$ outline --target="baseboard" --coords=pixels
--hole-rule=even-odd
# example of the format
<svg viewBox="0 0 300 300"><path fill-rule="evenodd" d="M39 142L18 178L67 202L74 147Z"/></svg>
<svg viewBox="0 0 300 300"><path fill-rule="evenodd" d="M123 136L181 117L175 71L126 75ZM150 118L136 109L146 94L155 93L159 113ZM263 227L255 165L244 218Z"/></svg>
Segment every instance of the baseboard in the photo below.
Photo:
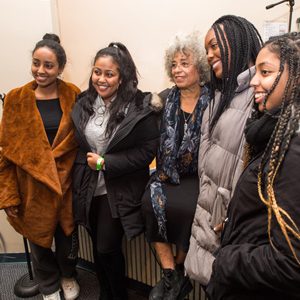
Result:
<svg viewBox="0 0 300 300"><path fill-rule="evenodd" d="M0 263L13 263L26 262L26 257L25 253L1 253L0 256Z"/></svg>

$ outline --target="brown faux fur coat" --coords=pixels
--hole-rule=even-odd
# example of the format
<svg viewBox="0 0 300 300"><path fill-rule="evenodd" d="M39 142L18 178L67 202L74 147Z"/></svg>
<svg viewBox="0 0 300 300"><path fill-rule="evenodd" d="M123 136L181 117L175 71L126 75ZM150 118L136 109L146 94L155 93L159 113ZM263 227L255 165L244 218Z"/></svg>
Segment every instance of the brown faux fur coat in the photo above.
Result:
<svg viewBox="0 0 300 300"><path fill-rule="evenodd" d="M36 99L34 91L37 83L31 82L8 93L5 99L3 114L0 130L0 209L18 205L19 210L17 219L8 217L8 220L15 230L33 242L43 247L50 248L58 222L67 236L74 230L73 215L72 217L71 171L77 150L77 145L74 138L74 132L70 115L74 103L79 90L75 85L59 80L59 101L63 113L58 131L51 147L49 143L39 111L36 105Z"/></svg>

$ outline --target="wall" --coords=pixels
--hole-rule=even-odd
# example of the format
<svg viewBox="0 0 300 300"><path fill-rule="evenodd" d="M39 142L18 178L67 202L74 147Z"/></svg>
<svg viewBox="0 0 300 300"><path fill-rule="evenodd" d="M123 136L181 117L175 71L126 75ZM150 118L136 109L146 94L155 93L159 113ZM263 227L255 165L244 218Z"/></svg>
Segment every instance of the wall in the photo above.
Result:
<svg viewBox="0 0 300 300"><path fill-rule="evenodd" d="M65 73L65 79L72 81L82 88L86 88L89 76L90 68L93 58L97 50L105 46L112 41L121 41L126 45L132 54L140 73L140 87L146 90L159 91L170 85L169 81L165 74L163 65L164 51L170 40L178 31L189 32L193 30L198 30L205 34L214 20L225 14L234 14L243 16L253 22L261 33L264 21L288 21L289 7L285 4L281 4L269 10L264 9L266 5L276 2L272 0L255 0L249 1L243 0L239 1L233 0L220 1L188 0L112 0L108 1L90 0L56 0L60 25L61 35L69 58L70 66ZM299 15L299 3L294 8L293 28L296 19Z"/></svg>
<svg viewBox="0 0 300 300"><path fill-rule="evenodd" d="M11 89L22 85L31 79L30 71L31 59L31 52L36 42L41 39L45 32L52 32L54 27L54 22L52 18L51 0L0 0L0 9L1 13L0 24L1 49L0 64L0 93L6 93ZM0 232L5 242L7 252L24 252L23 242L21 236L19 236L7 222L4 211L0 211ZM1 116L2 106L0 102L0 118ZM0 252L4 251L0 246Z"/></svg>

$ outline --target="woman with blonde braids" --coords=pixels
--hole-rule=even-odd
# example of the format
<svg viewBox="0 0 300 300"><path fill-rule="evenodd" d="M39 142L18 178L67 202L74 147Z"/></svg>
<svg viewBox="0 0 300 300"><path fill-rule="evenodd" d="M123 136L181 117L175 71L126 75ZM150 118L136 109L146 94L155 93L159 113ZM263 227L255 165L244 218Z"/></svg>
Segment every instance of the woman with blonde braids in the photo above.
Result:
<svg viewBox="0 0 300 300"><path fill-rule="evenodd" d="M221 247L217 252L213 268L213 273L206 290L209 298L214 300L223 299L265 299L300 299L300 204L299 200L300 190L299 182L300 178L300 126L300 33L292 33L270 39L264 46L257 57L256 64L256 73L251 82L255 92L255 102L252 115L247 124L245 132L250 160L239 180L233 197L228 210L227 221L223 232Z"/></svg>

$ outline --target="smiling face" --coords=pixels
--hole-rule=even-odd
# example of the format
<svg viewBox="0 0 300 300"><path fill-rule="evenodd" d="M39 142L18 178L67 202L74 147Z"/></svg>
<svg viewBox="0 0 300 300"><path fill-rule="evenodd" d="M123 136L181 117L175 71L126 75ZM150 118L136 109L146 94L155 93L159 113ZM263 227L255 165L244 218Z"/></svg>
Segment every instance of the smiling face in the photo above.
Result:
<svg viewBox="0 0 300 300"><path fill-rule="evenodd" d="M215 75L218 79L221 79L223 74L223 68L221 58L221 54L220 50L213 28L211 28L207 33L205 39L205 47L207 55L207 60L213 71Z"/></svg>
<svg viewBox="0 0 300 300"><path fill-rule="evenodd" d="M256 74L252 79L250 83L254 88L255 98L255 103L257 103L259 111L263 112L265 108L269 111L273 108L280 106L285 89L288 78L287 66L285 65L279 81L275 88L268 97L264 108L264 102L267 94L271 89L274 82L279 72L280 64L280 60L278 55L268 49L268 47L264 47L259 53L256 60Z"/></svg>
<svg viewBox="0 0 300 300"><path fill-rule="evenodd" d="M205 47L207 55L207 59L208 63L211 67L217 79L222 79L223 75L223 68L221 52L219 44L218 44L215 32L213 28L211 28L207 33L205 39ZM225 44L226 42L228 49L228 61L227 63L229 67L230 65L231 57L231 53L226 36L225 32L224 31L224 27L221 23L220 27L223 32L225 39L225 41L221 41L223 47L225 52L224 42Z"/></svg>
<svg viewBox="0 0 300 300"><path fill-rule="evenodd" d="M116 64L111 56L100 56L96 61L92 73L92 83L97 92L101 97L105 101L110 101L117 93L118 88L121 82L119 68L118 64Z"/></svg>
<svg viewBox="0 0 300 300"><path fill-rule="evenodd" d="M200 79L198 71L195 65L193 55L190 51L186 51L186 53L180 52L175 53L174 57L172 61L172 65L171 70L172 78L174 82L179 89L187 89L199 84Z"/></svg>
<svg viewBox="0 0 300 300"><path fill-rule="evenodd" d="M55 83L58 76L62 71L62 70L59 66L56 55L54 51L47 47L43 47L36 49L32 56L32 60L31 71L34 78L39 87L44 87L42 88L48 87Z"/></svg>

